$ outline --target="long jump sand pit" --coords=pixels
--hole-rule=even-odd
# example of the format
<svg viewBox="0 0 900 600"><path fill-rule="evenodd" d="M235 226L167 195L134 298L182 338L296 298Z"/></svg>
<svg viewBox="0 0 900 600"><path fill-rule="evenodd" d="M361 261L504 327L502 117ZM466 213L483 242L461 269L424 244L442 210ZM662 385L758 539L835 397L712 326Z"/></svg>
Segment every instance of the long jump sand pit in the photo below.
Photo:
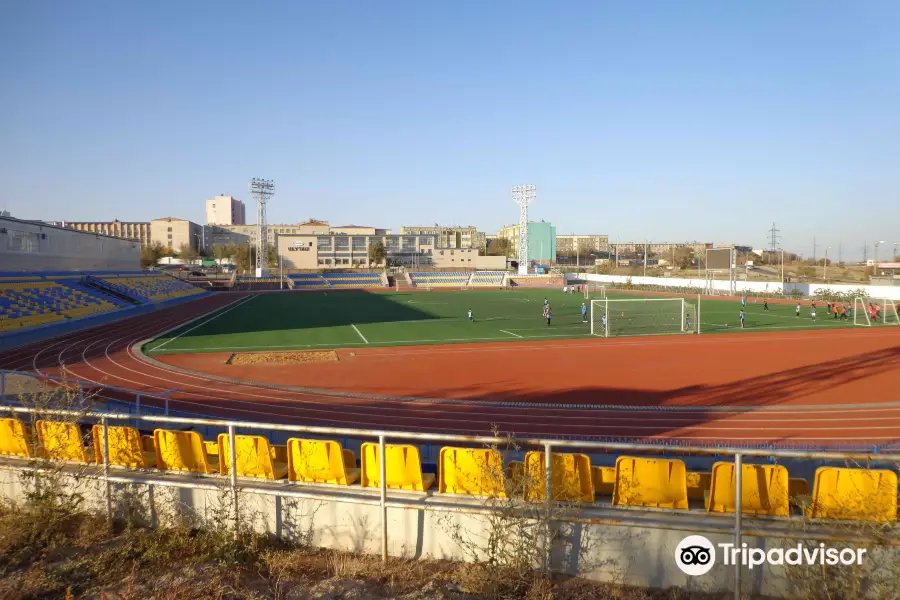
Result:
<svg viewBox="0 0 900 600"><path fill-rule="evenodd" d="M238 366L245 365L282 365L338 362L339 358L336 352L332 350L324 350L322 351L293 351L263 352L233 353L226 359L225 364Z"/></svg>

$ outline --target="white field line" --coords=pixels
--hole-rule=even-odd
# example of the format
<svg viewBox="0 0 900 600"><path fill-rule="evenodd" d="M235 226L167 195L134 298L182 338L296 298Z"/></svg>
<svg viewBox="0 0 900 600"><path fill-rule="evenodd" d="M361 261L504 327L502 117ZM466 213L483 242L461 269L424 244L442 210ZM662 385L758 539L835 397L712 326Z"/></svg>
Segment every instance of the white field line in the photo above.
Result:
<svg viewBox="0 0 900 600"><path fill-rule="evenodd" d="M157 350L186 334L204 325L245 304L257 296L249 296L244 300L238 301L225 310L217 313L210 317L209 319L203 320L195 326L167 340L155 348L149 351L152 352Z"/></svg>
<svg viewBox="0 0 900 600"><path fill-rule="evenodd" d="M363 335L360 331L355 324L351 324L352 327L363 341L365 344L369 344L368 340Z"/></svg>
<svg viewBox="0 0 900 600"><path fill-rule="evenodd" d="M504 333L506 333L517 338L522 338L522 336L515 333L510 332L512 331L502 330L503 329L499 330Z"/></svg>

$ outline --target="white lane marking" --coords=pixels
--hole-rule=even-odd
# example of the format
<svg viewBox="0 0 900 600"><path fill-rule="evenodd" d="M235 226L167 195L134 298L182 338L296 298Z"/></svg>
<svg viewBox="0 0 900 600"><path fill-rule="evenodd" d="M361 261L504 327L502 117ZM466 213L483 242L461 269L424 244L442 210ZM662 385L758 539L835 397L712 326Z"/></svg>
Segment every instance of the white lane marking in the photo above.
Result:
<svg viewBox="0 0 900 600"><path fill-rule="evenodd" d="M352 327L363 341L365 344L369 344L368 340L367 340L356 326L355 324L351 324Z"/></svg>
<svg viewBox="0 0 900 600"><path fill-rule="evenodd" d="M500 330L501 332L506 333L513 336L517 338L521 338L523 337L519 335L506 330Z"/></svg>
<svg viewBox="0 0 900 600"><path fill-rule="evenodd" d="M151 350L150 352L156 351L169 343L194 330L208 323L247 303L257 296L249 296L246 300L238 301L230 307L225 310L214 315L208 319L202 321L195 326L169 339Z"/></svg>

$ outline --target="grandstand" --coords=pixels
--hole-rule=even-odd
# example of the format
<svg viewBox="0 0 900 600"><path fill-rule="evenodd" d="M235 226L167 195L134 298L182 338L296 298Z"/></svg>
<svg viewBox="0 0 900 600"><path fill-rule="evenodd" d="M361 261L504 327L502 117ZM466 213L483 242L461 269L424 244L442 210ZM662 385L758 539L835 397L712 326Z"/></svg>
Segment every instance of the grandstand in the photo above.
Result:
<svg viewBox="0 0 900 600"><path fill-rule="evenodd" d="M408 272L410 280L414 287L425 287L429 288L436 287L466 287L471 276L471 272Z"/></svg>
<svg viewBox="0 0 900 600"><path fill-rule="evenodd" d="M504 285L504 280L506 276L506 272L502 271L477 271L472 276L468 284L470 287L500 287Z"/></svg>
<svg viewBox="0 0 900 600"><path fill-rule="evenodd" d="M10 281L3 277L0 281L0 331L8 331L92 315L116 310L118 307L113 298L105 298L83 286L76 284L72 285L44 279Z"/></svg>
<svg viewBox="0 0 900 600"><path fill-rule="evenodd" d="M366 288L383 287L386 285L384 276L379 273L326 273L321 276L328 283L330 287L339 288Z"/></svg>
<svg viewBox="0 0 900 600"><path fill-rule="evenodd" d="M108 313L142 304L152 304L202 294L203 290L195 286L156 272L125 272L121 273L91 272L50 271L31 273L12 273L0 274L0 332L20 331L33 327Z"/></svg>
<svg viewBox="0 0 900 600"><path fill-rule="evenodd" d="M328 287L328 283L319 273L300 273L287 276L292 280L293 286L295 289Z"/></svg>
<svg viewBox="0 0 900 600"><path fill-rule="evenodd" d="M684 460L667 457L618 455L614 466L594 465L587 454L556 452L551 454L551 498L557 501L684 511L700 509L708 513L735 513L735 463L719 461L708 471L689 471ZM897 521L898 475L887 469L819 466L811 483L803 477L792 478L784 464L742 464L742 512L749 515L788 519L801 516L817 519L893 522ZM434 473L426 469L417 446L409 444L385 444L386 489L473 496L504 497L512 493L531 501L546 501L545 458L543 451L527 451L523 461L507 461L497 449L442 446ZM241 477L360 488L380 487L380 460L378 443L362 443L358 456L335 439L288 438L285 445L272 445L264 435L235 435L236 476ZM151 437L130 426L108 427L109 465L223 476L230 475L229 436L223 433L207 441L197 431L155 429ZM102 425L86 427L84 437L78 422L37 420L32 428L16 417L0 419L0 455L15 459L38 458L96 464L103 464Z"/></svg>
<svg viewBox="0 0 900 600"><path fill-rule="evenodd" d="M201 294L203 290L187 282L156 272L149 273L124 273L88 277L88 283L92 283L131 299L141 304L162 302L168 300Z"/></svg>

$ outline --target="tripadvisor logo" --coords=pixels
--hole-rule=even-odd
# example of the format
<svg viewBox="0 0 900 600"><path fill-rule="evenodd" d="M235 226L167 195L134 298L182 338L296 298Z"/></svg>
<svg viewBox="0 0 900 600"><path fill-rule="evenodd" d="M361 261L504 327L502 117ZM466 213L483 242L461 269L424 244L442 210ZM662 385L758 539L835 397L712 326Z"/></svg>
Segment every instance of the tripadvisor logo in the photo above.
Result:
<svg viewBox="0 0 900 600"><path fill-rule="evenodd" d="M760 548L749 548L745 542L738 548L732 543L719 543L722 564L728 566L739 564L752 569L759 566L768 565L861 565L866 552L866 548L833 548L820 543L816 546L805 546L801 544L786 548L771 548L767 551ZM675 551L675 561L680 570L689 576L700 576L710 571L716 562L716 548L706 537L698 535L691 535L681 540Z"/></svg>
<svg viewBox="0 0 900 600"><path fill-rule="evenodd" d="M690 535L681 540L675 551L675 560L679 569L687 575L696 576L704 575L711 570L715 563L715 548L709 540L703 536L697 535Z"/></svg>

